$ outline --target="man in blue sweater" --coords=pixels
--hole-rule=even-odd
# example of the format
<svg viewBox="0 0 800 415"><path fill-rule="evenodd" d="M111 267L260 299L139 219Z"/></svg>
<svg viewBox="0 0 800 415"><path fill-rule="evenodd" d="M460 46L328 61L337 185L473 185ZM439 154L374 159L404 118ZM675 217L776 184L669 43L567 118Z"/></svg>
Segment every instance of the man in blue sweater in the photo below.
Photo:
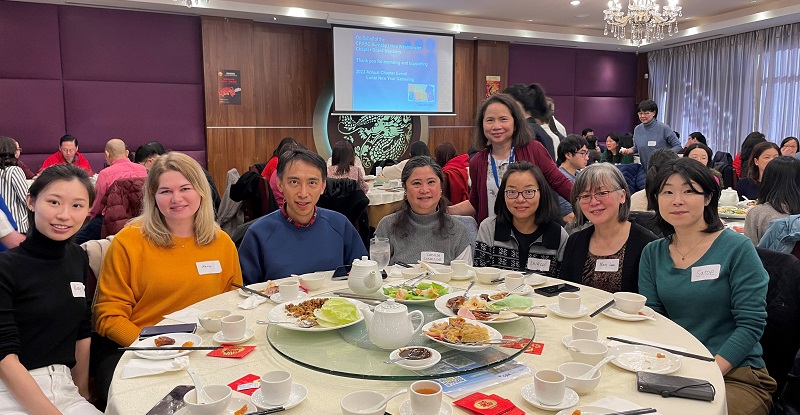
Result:
<svg viewBox="0 0 800 415"><path fill-rule="evenodd" d="M368 254L359 234L345 216L337 212L317 207L317 202L325 190L326 162L318 155L305 149L296 149L280 154L277 168L278 186L284 195L285 201L281 209L259 219L250 226L244 237L239 250L239 256L244 283L249 284L287 277L294 274L331 270Z"/></svg>
<svg viewBox="0 0 800 415"><path fill-rule="evenodd" d="M682 149L680 141L671 127L655 119L658 112L657 104L651 100L644 100L639 104L638 111L638 116L641 123L634 128L634 144L632 148L621 148L620 154L632 155L638 151L641 163L646 170L648 166L648 162L650 155L658 149L663 148L671 148L675 153Z"/></svg>

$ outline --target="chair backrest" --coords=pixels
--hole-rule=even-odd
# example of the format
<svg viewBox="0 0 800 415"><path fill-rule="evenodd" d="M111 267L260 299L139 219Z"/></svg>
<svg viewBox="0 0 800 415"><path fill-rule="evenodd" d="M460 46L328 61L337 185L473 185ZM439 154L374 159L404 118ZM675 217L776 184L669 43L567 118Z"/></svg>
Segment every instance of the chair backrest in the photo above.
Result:
<svg viewBox="0 0 800 415"><path fill-rule="evenodd" d="M760 341L763 348L763 356L767 369L778 385L777 391L781 391L794 362L794 357L800 347L800 261L792 255L760 248L756 248L764 267L768 272L770 281L767 296L767 325Z"/></svg>
<svg viewBox="0 0 800 415"><path fill-rule="evenodd" d="M368 249L371 234L366 209L369 204L369 199L359 185L357 181L346 178L333 179L329 178L326 181L326 190L318 201L317 206L341 213L346 216L356 229L365 245Z"/></svg>
<svg viewBox="0 0 800 415"><path fill-rule="evenodd" d="M451 215L451 219L452 218L460 222L465 225L467 229L471 247L474 253L478 230L478 225L475 219L471 216L455 215Z"/></svg>
<svg viewBox="0 0 800 415"><path fill-rule="evenodd" d="M629 219L634 222L643 227L649 230L657 236L662 237L662 233L656 222L656 216L655 212L649 211L631 211L629 214Z"/></svg>
<svg viewBox="0 0 800 415"><path fill-rule="evenodd" d="M268 179L261 176L259 183L259 191L261 199L262 216L270 213L280 208L277 203Z"/></svg>

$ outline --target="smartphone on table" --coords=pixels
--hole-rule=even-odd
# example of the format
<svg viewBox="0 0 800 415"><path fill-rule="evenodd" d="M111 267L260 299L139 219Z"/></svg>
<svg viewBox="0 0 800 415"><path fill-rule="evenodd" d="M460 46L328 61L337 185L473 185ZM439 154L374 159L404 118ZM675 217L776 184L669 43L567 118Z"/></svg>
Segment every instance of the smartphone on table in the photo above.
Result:
<svg viewBox="0 0 800 415"><path fill-rule="evenodd" d="M564 283L559 284L538 288L534 289L535 293L548 297L552 297L564 292L575 292L580 290L580 288L576 286L570 284Z"/></svg>

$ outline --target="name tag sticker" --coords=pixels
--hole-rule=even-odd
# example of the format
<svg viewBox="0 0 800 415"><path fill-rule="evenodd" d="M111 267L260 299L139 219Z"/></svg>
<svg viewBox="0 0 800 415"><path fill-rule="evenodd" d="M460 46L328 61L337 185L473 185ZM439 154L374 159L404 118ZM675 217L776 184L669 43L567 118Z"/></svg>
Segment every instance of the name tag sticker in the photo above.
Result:
<svg viewBox="0 0 800 415"><path fill-rule="evenodd" d="M198 262L196 264L199 275L217 274L222 272L221 263L217 260L208 261Z"/></svg>
<svg viewBox="0 0 800 415"><path fill-rule="evenodd" d="M424 261L440 264L444 264L444 253L439 252L427 251L423 251L421 254L421 260Z"/></svg>
<svg viewBox="0 0 800 415"><path fill-rule="evenodd" d="M595 272L615 272L619 270L619 259L598 259L596 263Z"/></svg>
<svg viewBox="0 0 800 415"><path fill-rule="evenodd" d="M719 278L720 274L721 264L713 264L702 266L692 267L691 272L691 282L694 282L706 280L713 280Z"/></svg>
<svg viewBox="0 0 800 415"><path fill-rule="evenodd" d="M528 258L527 267L529 270L538 271L549 271L551 264L551 260L547 259L533 258Z"/></svg>
<svg viewBox="0 0 800 415"><path fill-rule="evenodd" d="M85 287L83 283L79 282L71 282L70 284L73 297L79 298L78 297L84 298L86 297L85 292Z"/></svg>
<svg viewBox="0 0 800 415"><path fill-rule="evenodd" d="M648 147L655 147L657 143L656 141L648 141L647 144Z"/></svg>

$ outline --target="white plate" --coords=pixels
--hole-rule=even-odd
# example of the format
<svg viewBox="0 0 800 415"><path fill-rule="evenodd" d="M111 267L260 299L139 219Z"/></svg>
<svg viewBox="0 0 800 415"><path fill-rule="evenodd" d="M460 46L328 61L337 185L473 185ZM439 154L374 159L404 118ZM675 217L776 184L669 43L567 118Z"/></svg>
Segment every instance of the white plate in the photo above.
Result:
<svg viewBox="0 0 800 415"><path fill-rule="evenodd" d="M560 411L555 415L572 415L576 410L580 410L581 415L602 415L614 412L614 410L600 407L592 406L583 406L579 407L566 409Z"/></svg>
<svg viewBox="0 0 800 415"><path fill-rule="evenodd" d="M240 410L243 406L247 406L246 413L253 412L257 410L256 406L244 399L235 397L232 397L225 411L221 415L233 415L236 411ZM189 415L189 411L188 407L184 407L174 413L174 415ZM242 395L246 397L246 395Z"/></svg>
<svg viewBox="0 0 800 415"><path fill-rule="evenodd" d="M401 415L414 415L414 413L412 412L410 400L406 400L400 405L399 411ZM443 401L441 404L440 409L438 415L449 415L453 414L453 410L452 405L448 403Z"/></svg>
<svg viewBox="0 0 800 415"><path fill-rule="evenodd" d="M235 345L243 343L249 340L254 336L255 332L253 329L247 329L244 336L237 340L228 340L224 338L222 331L215 333L213 337L213 340L218 343L224 345Z"/></svg>
<svg viewBox="0 0 800 415"><path fill-rule="evenodd" d="M430 304L434 302L436 298L432 299L416 300L406 300L394 299L398 302L406 304ZM414 284L425 283L434 283L438 284L447 288L447 294L452 293L453 289L450 285L442 282L425 279L420 281ZM394 282L389 284L384 284L379 292L380 294L387 298L394 298L383 293L383 289L392 286L396 287L400 283Z"/></svg>
<svg viewBox="0 0 800 415"><path fill-rule="evenodd" d="M407 364L404 360L400 360L394 363L399 366L409 370L420 370L429 368L433 366L438 363L441 359L441 354L435 349L426 347L425 349L429 350L432 355L430 359L430 362L423 365L413 365ZM399 357L399 352L402 348L400 349L396 349L390 354L389 359L395 359Z"/></svg>
<svg viewBox="0 0 800 415"><path fill-rule="evenodd" d="M373 175L366 175L362 178L365 180L375 180L377 176Z"/></svg>
<svg viewBox="0 0 800 415"><path fill-rule="evenodd" d="M681 365L681 358L678 356L664 350L655 347L624 344L609 347L608 355L617 355L611 362L615 365L623 369L635 372L640 371L664 374L672 373L678 370ZM661 358L656 357L659 354L665 356Z"/></svg>
<svg viewBox="0 0 800 415"><path fill-rule="evenodd" d="M453 275L452 279L457 281L464 280L468 280L472 279L476 275L474 271L470 270L468 270L466 275Z"/></svg>
<svg viewBox="0 0 800 415"><path fill-rule="evenodd" d="M438 343L457 350L469 352L482 351L492 346L491 344L477 345L472 345L454 344L439 340L424 333L435 323L448 322L450 317L446 317L446 318L435 320L424 325L422 329L423 335L429 339ZM489 340L501 340L503 336L499 331L481 322L475 321L468 321L467 323L487 328L489 336Z"/></svg>
<svg viewBox="0 0 800 415"><path fill-rule="evenodd" d="M572 407L578 403L579 399L578 394L573 390L569 388L565 388L564 398L560 404L556 405L547 405L540 403L536 396L534 384L531 383L524 386L521 390L522 397L530 404L538 408L551 411L556 411Z"/></svg>
<svg viewBox="0 0 800 415"><path fill-rule="evenodd" d="M248 285L245 287L255 290L259 290L266 289L268 286L269 282L267 281L268 282L253 283L255 284ZM237 291L241 297L248 297L257 294L250 293L240 288Z"/></svg>
<svg viewBox="0 0 800 415"><path fill-rule="evenodd" d="M562 343L565 347L569 348L569 344L572 342L572 335L567 335L562 338ZM606 344L606 342L601 339L598 338L597 341L599 341L601 343Z"/></svg>
<svg viewBox="0 0 800 415"><path fill-rule="evenodd" d="M514 293L512 294L519 295L526 295L533 291L533 289L530 285L523 283L522 288L518 288L512 292ZM497 289L501 291L508 292L513 291L508 289L504 281L503 283L498 284Z"/></svg>
<svg viewBox="0 0 800 415"><path fill-rule="evenodd" d="M601 313L615 319L626 321L637 321L648 320L648 317L655 317L655 311L645 305L640 311L644 316L637 314L631 314L625 313L613 307L608 308Z"/></svg>
<svg viewBox="0 0 800 415"><path fill-rule="evenodd" d="M546 283L548 278L540 274L532 273L524 279L525 283L526 284L530 286L538 286Z"/></svg>
<svg viewBox="0 0 800 415"><path fill-rule="evenodd" d="M154 342L157 337L169 337L175 340L175 344L164 347L179 347L187 342L192 342L194 346L201 346L202 338L196 334L190 333L168 333L147 338L139 341L131 345L131 347L156 347ZM138 357L151 360L163 360L170 359L188 354L193 350L165 350L163 351L134 351L134 354Z"/></svg>
<svg viewBox="0 0 800 415"><path fill-rule="evenodd" d="M579 318L587 314L589 311L587 307L583 305L581 305L578 313L574 314L570 313L566 313L562 311L557 303L547 305L548 309L558 316L565 318L569 318L573 319L575 318Z"/></svg>
<svg viewBox="0 0 800 415"><path fill-rule="evenodd" d="M287 410L296 406L306 399L308 392L306 387L298 383L293 383L289 400L281 405L271 405L266 403L260 389L253 393L251 397L252 403L262 410L282 406Z"/></svg>
<svg viewBox="0 0 800 415"><path fill-rule="evenodd" d="M309 295L303 291L299 291L297 297L289 300L286 300L282 298L280 293L277 293L273 294L269 297L272 301L280 304L283 303L290 301L295 301L308 299Z"/></svg>
<svg viewBox="0 0 800 415"><path fill-rule="evenodd" d="M463 292L458 292L456 293L452 293L438 298L434 303L434 307L441 313L447 316L456 316L446 305L448 300L454 297L460 296ZM488 290L470 290L470 297L486 294L491 295L496 294L500 291ZM516 321L524 317L519 316L515 318L499 320L485 320L487 321L480 320L480 322L492 324L497 323L504 323ZM524 310L516 310L520 312ZM512 312L515 310L508 310Z"/></svg>
<svg viewBox="0 0 800 415"><path fill-rule="evenodd" d="M299 331L326 331L335 330L356 324L364 319L362 309L369 306L357 300L348 298L347 300L356 305L358 314L358 319L353 322L339 326L333 327L326 327L316 326L305 328L291 324L282 324L278 327ZM279 322L296 323L297 319L287 315L285 312L285 306L299 303L303 301L297 302L289 302L277 305L270 310L268 314L268 320L272 322ZM342 298L340 297L313 297L316 298Z"/></svg>

